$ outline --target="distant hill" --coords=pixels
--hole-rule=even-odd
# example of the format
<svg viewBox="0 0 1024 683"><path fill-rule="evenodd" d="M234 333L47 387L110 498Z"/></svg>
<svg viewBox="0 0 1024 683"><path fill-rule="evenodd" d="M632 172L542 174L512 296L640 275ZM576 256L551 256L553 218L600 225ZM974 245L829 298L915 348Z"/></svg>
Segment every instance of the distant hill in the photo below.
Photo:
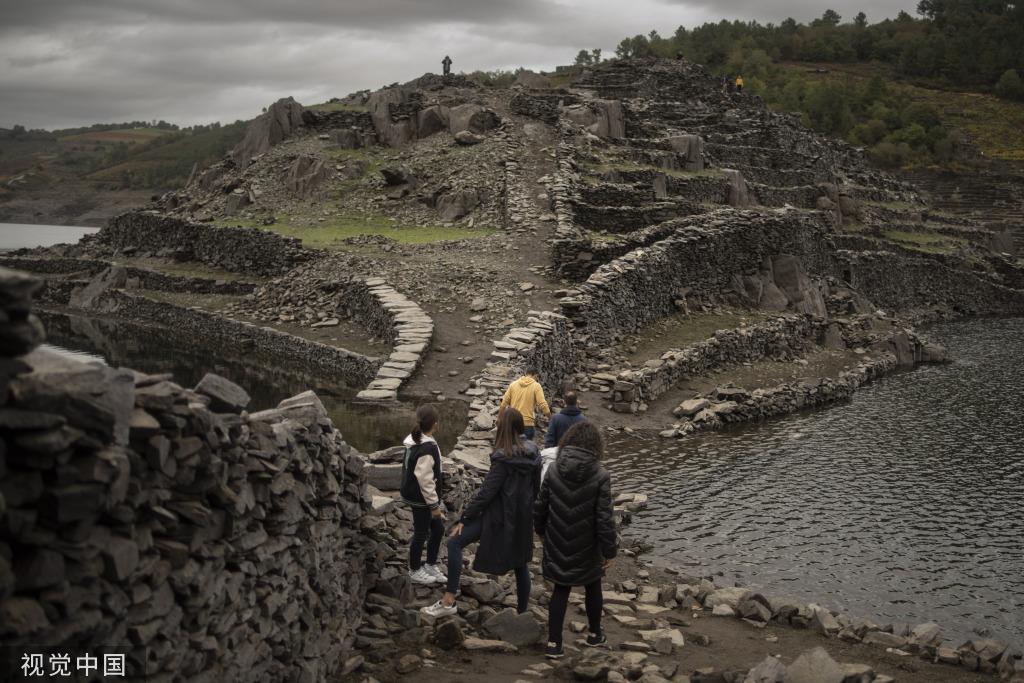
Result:
<svg viewBox="0 0 1024 683"><path fill-rule="evenodd" d="M42 130L0 129L0 186L11 192L24 187L38 187L57 182L82 181L99 190L143 189L158 192L183 186L194 164L202 167L219 160L241 139L246 123L241 121L226 125L215 124L181 129L162 122L160 126L141 124L100 124L87 128L48 131Z"/></svg>
<svg viewBox="0 0 1024 683"><path fill-rule="evenodd" d="M831 8L807 25L788 19L778 24L721 20L693 28L679 27L667 38L655 31L622 39L615 56L682 58L705 66L730 82L742 74L747 91L762 96L773 108L801 113L807 125L869 149L871 159L884 168L942 166L952 168L979 150L987 157L1005 160L1024 160L1024 72L1024 4L995 0L922 0L918 5L918 19L903 11L895 18L870 24L864 12L845 19ZM575 63L586 67L600 58L600 50L580 50Z"/></svg>

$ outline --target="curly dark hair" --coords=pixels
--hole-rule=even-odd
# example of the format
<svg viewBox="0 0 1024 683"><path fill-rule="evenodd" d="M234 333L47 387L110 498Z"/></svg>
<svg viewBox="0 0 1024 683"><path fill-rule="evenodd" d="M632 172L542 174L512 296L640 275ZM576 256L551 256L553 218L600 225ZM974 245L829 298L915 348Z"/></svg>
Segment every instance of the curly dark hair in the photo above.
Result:
<svg viewBox="0 0 1024 683"><path fill-rule="evenodd" d="M558 444L559 448L571 446L587 450L595 454L599 459L603 457L605 446L603 436L598 426L589 420L584 420L573 425L562 438Z"/></svg>

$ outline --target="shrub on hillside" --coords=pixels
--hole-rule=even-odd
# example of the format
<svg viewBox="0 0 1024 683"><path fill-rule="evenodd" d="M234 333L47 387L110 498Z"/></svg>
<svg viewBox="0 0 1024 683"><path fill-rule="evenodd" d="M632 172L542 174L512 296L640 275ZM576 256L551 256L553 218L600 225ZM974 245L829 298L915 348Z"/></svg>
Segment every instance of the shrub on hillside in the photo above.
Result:
<svg viewBox="0 0 1024 683"><path fill-rule="evenodd" d="M995 94L1002 99L1018 101L1024 101L1024 82L1016 70L1010 69L1003 73L995 87Z"/></svg>

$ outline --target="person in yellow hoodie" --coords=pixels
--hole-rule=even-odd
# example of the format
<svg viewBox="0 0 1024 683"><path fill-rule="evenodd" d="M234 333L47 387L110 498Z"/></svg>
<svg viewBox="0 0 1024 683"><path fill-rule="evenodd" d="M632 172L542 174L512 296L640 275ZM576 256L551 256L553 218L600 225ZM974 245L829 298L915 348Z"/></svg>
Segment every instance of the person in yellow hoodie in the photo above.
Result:
<svg viewBox="0 0 1024 683"><path fill-rule="evenodd" d="M743 93L744 83L743 77L740 75L736 77L735 83L736 91L739 93Z"/></svg>
<svg viewBox="0 0 1024 683"><path fill-rule="evenodd" d="M543 390L538 380L538 374L535 368L527 368L525 375L510 384L505 393L499 408L499 421L506 408L513 407L523 415L525 428L524 437L532 442L535 437L535 413L538 408L549 418L551 414L551 410L545 398Z"/></svg>

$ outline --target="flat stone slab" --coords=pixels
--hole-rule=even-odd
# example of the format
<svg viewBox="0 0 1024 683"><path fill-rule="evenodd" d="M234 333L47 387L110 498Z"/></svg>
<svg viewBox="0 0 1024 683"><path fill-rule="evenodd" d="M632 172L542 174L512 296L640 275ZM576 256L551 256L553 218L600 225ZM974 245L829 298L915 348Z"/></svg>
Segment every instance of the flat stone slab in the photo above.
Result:
<svg viewBox="0 0 1024 683"><path fill-rule="evenodd" d="M423 342L417 343L401 344L394 346L394 352L414 354L418 357L425 351L427 345Z"/></svg>
<svg viewBox="0 0 1024 683"><path fill-rule="evenodd" d="M379 401L393 401L397 400L397 392L390 390L368 389L362 391L357 394L356 399L360 401L370 401L374 402Z"/></svg>
<svg viewBox="0 0 1024 683"><path fill-rule="evenodd" d="M399 352L397 351L392 353L389 357L389 362L406 363L417 363L420 359L419 353Z"/></svg>
<svg viewBox="0 0 1024 683"><path fill-rule="evenodd" d="M384 367L377 371L377 378L385 378L408 379L411 374L407 371Z"/></svg>
<svg viewBox="0 0 1024 683"><path fill-rule="evenodd" d="M379 378L374 380L368 385L367 389L375 390L377 389L395 391L401 388L402 380L395 378Z"/></svg>

